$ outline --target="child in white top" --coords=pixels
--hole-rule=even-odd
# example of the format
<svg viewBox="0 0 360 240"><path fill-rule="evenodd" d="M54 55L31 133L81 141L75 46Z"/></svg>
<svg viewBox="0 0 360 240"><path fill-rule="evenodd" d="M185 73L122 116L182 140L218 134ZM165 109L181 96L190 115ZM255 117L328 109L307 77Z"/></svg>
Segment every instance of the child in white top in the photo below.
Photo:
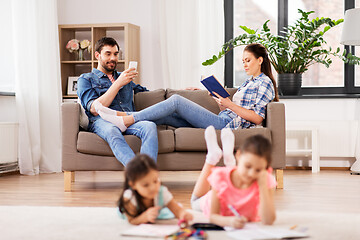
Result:
<svg viewBox="0 0 360 240"><path fill-rule="evenodd" d="M159 177L159 172L155 163L148 155L143 154L139 154L132 159L127 165L125 169L125 177L124 190L119 199L119 209L121 213L125 215L130 223L136 225L149 222L154 223L156 219L161 219L168 218L169 214L182 220L189 221L193 219L192 214L188 212L179 205L165 186L162 186Z"/></svg>

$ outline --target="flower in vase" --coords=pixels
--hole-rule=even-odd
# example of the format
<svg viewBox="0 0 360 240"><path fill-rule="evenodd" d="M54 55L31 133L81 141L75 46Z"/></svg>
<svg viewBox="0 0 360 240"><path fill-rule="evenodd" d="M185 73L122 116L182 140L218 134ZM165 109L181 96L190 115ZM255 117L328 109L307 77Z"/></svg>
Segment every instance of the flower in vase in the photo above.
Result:
<svg viewBox="0 0 360 240"><path fill-rule="evenodd" d="M71 53L76 52L78 51L80 47L80 43L79 40L75 39L70 39L72 40L69 40L66 46L66 49Z"/></svg>
<svg viewBox="0 0 360 240"><path fill-rule="evenodd" d="M80 48L83 49L88 49L89 52L91 50L89 49L91 44L90 45L90 41L86 39L85 39L81 41L80 44Z"/></svg>

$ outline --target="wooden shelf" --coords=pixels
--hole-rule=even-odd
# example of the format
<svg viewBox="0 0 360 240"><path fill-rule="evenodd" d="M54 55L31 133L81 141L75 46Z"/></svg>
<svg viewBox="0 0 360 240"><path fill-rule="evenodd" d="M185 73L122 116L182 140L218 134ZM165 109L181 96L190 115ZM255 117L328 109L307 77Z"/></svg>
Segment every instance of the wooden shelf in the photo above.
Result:
<svg viewBox="0 0 360 240"><path fill-rule="evenodd" d="M83 61L61 61L61 63L68 64L89 64L90 63L91 65L92 61L90 60L85 60Z"/></svg>
<svg viewBox="0 0 360 240"><path fill-rule="evenodd" d="M79 97L76 95L63 95L63 98L67 99L71 99Z"/></svg>
<svg viewBox="0 0 360 240"><path fill-rule="evenodd" d="M86 60L82 60L84 61L61 61L61 63L68 64L88 64L97 63L97 59L96 61ZM116 62L121 63L125 63L125 60L119 60Z"/></svg>
<svg viewBox="0 0 360 240"><path fill-rule="evenodd" d="M113 37L118 43L122 52L122 56L118 61L117 71L122 71L128 67L130 61L135 61L140 62L140 27L129 23L116 23L112 24L90 24L68 25L59 25L59 39L60 51L61 73L61 82L63 99L68 99L75 98L78 96L67 95L68 76L80 76L82 73L91 72L92 69L97 67L97 60L95 57L95 43L104 36ZM85 61L77 61L75 53L71 53L65 48L68 41L75 38L80 41L86 39L91 40L91 53L85 51ZM136 83L140 83L140 78L137 78ZM139 64L137 71L140 72Z"/></svg>

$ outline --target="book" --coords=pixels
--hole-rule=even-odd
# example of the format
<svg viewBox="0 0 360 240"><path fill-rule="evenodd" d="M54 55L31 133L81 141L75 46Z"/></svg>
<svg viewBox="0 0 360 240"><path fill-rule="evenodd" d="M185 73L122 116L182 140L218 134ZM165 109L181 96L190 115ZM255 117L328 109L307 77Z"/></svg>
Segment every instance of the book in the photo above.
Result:
<svg viewBox="0 0 360 240"><path fill-rule="evenodd" d="M169 235L176 233L180 228L179 226L175 225L154 224L140 224L140 225L132 227L122 232L121 235L126 236L150 237L154 237L163 238Z"/></svg>
<svg viewBox="0 0 360 240"><path fill-rule="evenodd" d="M234 239L243 240L258 240L263 239L261 240L272 239L287 239L304 238L308 237L308 235L302 232L294 231L296 230L290 230L285 228L271 227L273 226L265 227L259 227L250 223L251 224L246 224L244 228L242 229L231 230L227 231L227 235L232 238Z"/></svg>
<svg viewBox="0 0 360 240"><path fill-rule="evenodd" d="M213 95L211 96L218 97L212 93L215 92L224 98L225 98L230 96L229 92L225 89L215 77L216 76L212 75L202 80L201 79L201 83L207 88L207 90Z"/></svg>

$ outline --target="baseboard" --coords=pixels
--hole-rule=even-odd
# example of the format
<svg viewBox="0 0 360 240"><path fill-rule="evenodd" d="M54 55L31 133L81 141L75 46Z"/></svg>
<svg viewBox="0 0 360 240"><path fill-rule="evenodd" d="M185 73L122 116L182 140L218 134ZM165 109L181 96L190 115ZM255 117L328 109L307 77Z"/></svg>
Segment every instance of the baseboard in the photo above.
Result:
<svg viewBox="0 0 360 240"><path fill-rule="evenodd" d="M0 172L0 176L15 175L19 175L20 173L20 171L19 170L15 170L15 171L4 172Z"/></svg>
<svg viewBox="0 0 360 240"><path fill-rule="evenodd" d="M285 170L312 170L312 168L307 166L286 166ZM346 171L350 171L350 167L320 167L320 170L335 170Z"/></svg>

